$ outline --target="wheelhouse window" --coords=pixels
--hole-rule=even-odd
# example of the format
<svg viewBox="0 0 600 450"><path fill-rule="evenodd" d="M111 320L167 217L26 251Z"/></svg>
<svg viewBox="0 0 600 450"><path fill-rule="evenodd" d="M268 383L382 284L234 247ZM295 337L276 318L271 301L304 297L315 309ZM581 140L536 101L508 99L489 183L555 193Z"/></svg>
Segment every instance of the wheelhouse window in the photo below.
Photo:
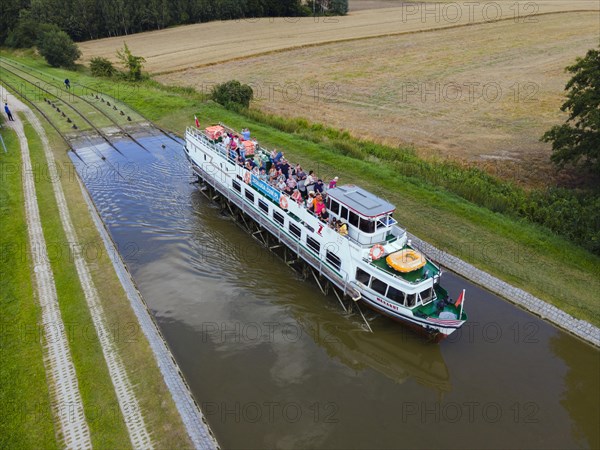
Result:
<svg viewBox="0 0 600 450"><path fill-rule="evenodd" d="M355 213L351 211L349 213L349 219L348 219L350 224L356 227L358 227L359 221L359 216Z"/></svg>
<svg viewBox="0 0 600 450"><path fill-rule="evenodd" d="M371 275L367 272L359 268L357 268L356 273L356 280L361 283L368 286L370 281Z"/></svg>
<svg viewBox="0 0 600 450"><path fill-rule="evenodd" d="M310 248L317 253L321 252L320 251L320 243L314 239L308 236L307 237L307 244L309 248Z"/></svg>
<svg viewBox="0 0 600 450"><path fill-rule="evenodd" d="M290 222L289 224L289 228L290 232L298 238L300 239L301 237L301 231L299 227L298 227L294 224Z"/></svg>
<svg viewBox="0 0 600 450"><path fill-rule="evenodd" d="M434 289L430 288L426 290L421 292L420 294L421 298L423 304L427 303L432 300L433 296L433 290Z"/></svg>
<svg viewBox="0 0 600 450"><path fill-rule="evenodd" d="M247 189L245 191L245 197L252 202L254 202L254 193Z"/></svg>
<svg viewBox="0 0 600 450"><path fill-rule="evenodd" d="M387 288L387 284L384 282L374 277L373 277L371 281L371 288L375 291L384 296L385 296Z"/></svg>
<svg viewBox="0 0 600 450"><path fill-rule="evenodd" d="M407 294L407 301L406 305L409 307L414 307L416 304L416 294Z"/></svg>
<svg viewBox="0 0 600 450"><path fill-rule="evenodd" d="M374 233L375 231L375 222L371 220L361 217L360 220L359 225L359 229L364 232L367 233Z"/></svg>
<svg viewBox="0 0 600 450"><path fill-rule="evenodd" d="M329 210L333 213L337 215L339 212L340 206L338 202L332 199L330 199L330 201Z"/></svg>
<svg viewBox="0 0 600 450"><path fill-rule="evenodd" d="M259 208L264 212L265 212L267 215L269 211L269 207L267 203L260 199L258 201Z"/></svg>
<svg viewBox="0 0 600 450"><path fill-rule="evenodd" d="M275 211L273 211L273 216L274 220L282 226L284 225L284 217L279 212Z"/></svg>
<svg viewBox="0 0 600 450"><path fill-rule="evenodd" d="M232 185L233 187L236 191L241 193L241 184L234 180L232 180Z"/></svg>
<svg viewBox="0 0 600 450"><path fill-rule="evenodd" d="M339 270L341 267L341 261L338 255L337 255L329 250L327 250L326 253L326 258L327 262L328 262Z"/></svg>
<svg viewBox="0 0 600 450"><path fill-rule="evenodd" d="M404 305L405 301L405 293L391 286L389 286L387 297L391 300L396 302L402 305Z"/></svg>
<svg viewBox="0 0 600 450"><path fill-rule="evenodd" d="M342 206L341 208L340 217L342 219L347 220L348 216L348 209L346 207Z"/></svg>

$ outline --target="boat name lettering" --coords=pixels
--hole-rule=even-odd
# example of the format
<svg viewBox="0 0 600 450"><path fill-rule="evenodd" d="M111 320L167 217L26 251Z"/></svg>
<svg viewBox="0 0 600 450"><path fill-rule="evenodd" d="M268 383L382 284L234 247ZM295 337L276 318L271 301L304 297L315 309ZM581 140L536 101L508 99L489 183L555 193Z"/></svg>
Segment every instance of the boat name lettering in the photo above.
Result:
<svg viewBox="0 0 600 450"><path fill-rule="evenodd" d="M386 306L395 310L398 310L398 307L395 305L381 298L377 297L376 296L376 300Z"/></svg>

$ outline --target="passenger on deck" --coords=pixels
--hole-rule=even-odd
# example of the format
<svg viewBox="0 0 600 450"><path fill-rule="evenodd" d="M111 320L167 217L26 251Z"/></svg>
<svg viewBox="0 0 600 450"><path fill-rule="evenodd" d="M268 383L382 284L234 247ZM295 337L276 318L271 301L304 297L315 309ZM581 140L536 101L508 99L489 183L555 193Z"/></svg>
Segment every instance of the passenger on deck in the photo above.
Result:
<svg viewBox="0 0 600 450"><path fill-rule="evenodd" d="M265 169L263 168L261 168L259 174L259 179L264 182L266 182L268 181L268 177Z"/></svg>
<svg viewBox="0 0 600 450"><path fill-rule="evenodd" d="M242 135L244 140L250 140L250 132L248 128L244 128L242 131Z"/></svg>
<svg viewBox="0 0 600 450"><path fill-rule="evenodd" d="M278 190L283 191L287 188L287 186L284 180L280 178L278 178L277 182L276 187Z"/></svg>
<svg viewBox="0 0 600 450"><path fill-rule="evenodd" d="M273 185L276 183L277 177L277 168L276 170L275 166L271 166L271 168L269 171L269 183Z"/></svg>
<svg viewBox="0 0 600 450"><path fill-rule="evenodd" d="M302 175L297 175L297 188L298 188L303 199L307 199L307 192L305 184L306 178L306 174L305 176L302 172Z"/></svg>
<svg viewBox="0 0 600 450"><path fill-rule="evenodd" d="M321 211L319 215L319 218L322 222L327 223L328 223L329 219L329 215L327 209L324 207Z"/></svg>
<svg viewBox="0 0 600 450"><path fill-rule="evenodd" d="M339 178L337 176L333 178L329 183L328 189L332 189L336 187Z"/></svg>
<svg viewBox="0 0 600 450"><path fill-rule="evenodd" d="M323 194L324 190L324 184L322 180L320 179L319 178L315 185L314 189L316 193Z"/></svg>
<svg viewBox="0 0 600 450"><path fill-rule="evenodd" d="M348 235L348 231L346 223L339 221L341 222L339 228L339 232L342 236L346 236Z"/></svg>
<svg viewBox="0 0 600 450"><path fill-rule="evenodd" d="M302 195L298 189L294 189L293 193L291 197L292 199L296 201L298 205L301 205L303 201Z"/></svg>
<svg viewBox="0 0 600 450"><path fill-rule="evenodd" d="M296 178L295 180L294 176L289 176L287 180L287 185L292 189L296 189L297 185Z"/></svg>
<svg viewBox="0 0 600 450"><path fill-rule="evenodd" d="M314 191L310 191L307 198L306 203L307 210L311 212L314 212L315 195Z"/></svg>
<svg viewBox="0 0 600 450"><path fill-rule="evenodd" d="M320 215L325 208L325 205L321 194L317 194L315 199L314 206L314 213L318 216Z"/></svg>
<svg viewBox="0 0 600 450"><path fill-rule="evenodd" d="M289 178L290 171L290 167L289 164L285 158L282 158L281 160L281 164L280 168L283 174L285 175L286 179Z"/></svg>
<svg viewBox="0 0 600 450"><path fill-rule="evenodd" d="M226 149L229 150L230 148L231 138L229 133L226 133L224 137L222 142Z"/></svg>
<svg viewBox="0 0 600 450"><path fill-rule="evenodd" d="M317 179L315 175L313 170L309 171L309 174L306 179L305 184L306 187L309 192L314 190L314 186L316 183Z"/></svg>

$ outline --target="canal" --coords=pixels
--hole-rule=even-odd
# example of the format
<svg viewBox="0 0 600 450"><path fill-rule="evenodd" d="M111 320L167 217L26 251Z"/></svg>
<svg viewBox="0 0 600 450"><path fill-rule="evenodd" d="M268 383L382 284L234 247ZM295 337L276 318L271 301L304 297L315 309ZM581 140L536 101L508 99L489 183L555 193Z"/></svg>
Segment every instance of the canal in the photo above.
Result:
<svg viewBox="0 0 600 450"><path fill-rule="evenodd" d="M115 142L118 152L105 144L82 141L72 159L172 351L221 446L226 449L295 448L341 449L454 448L599 448L600 358L597 350L457 276L446 272L443 284L454 298L464 288L468 289L465 305L470 322L441 345L429 344L396 323L363 309L375 333L366 332L359 314L346 315L335 298L323 296L316 285L306 281L248 235L199 191L179 144L165 135L142 135L137 138L146 149L126 139ZM395 217L402 223L401 211Z"/></svg>

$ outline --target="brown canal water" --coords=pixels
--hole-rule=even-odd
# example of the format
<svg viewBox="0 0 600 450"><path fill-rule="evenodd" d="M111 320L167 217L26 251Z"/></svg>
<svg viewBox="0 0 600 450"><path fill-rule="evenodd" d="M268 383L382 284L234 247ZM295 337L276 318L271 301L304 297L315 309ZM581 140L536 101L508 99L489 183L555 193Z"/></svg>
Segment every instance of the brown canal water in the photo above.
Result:
<svg viewBox="0 0 600 450"><path fill-rule="evenodd" d="M427 343L398 324L364 309L374 333L365 332L359 315L346 315L335 298L322 295L316 285L303 279L253 239L200 193L179 144L164 136L138 137L148 151L127 140L116 142L121 154L104 144L82 143L74 162L218 440L224 449L300 448L305 449L491 448L540 449L600 448L600 352L450 272L445 275L444 285L455 299L462 288L467 288L466 308L471 322L440 345Z"/></svg>

